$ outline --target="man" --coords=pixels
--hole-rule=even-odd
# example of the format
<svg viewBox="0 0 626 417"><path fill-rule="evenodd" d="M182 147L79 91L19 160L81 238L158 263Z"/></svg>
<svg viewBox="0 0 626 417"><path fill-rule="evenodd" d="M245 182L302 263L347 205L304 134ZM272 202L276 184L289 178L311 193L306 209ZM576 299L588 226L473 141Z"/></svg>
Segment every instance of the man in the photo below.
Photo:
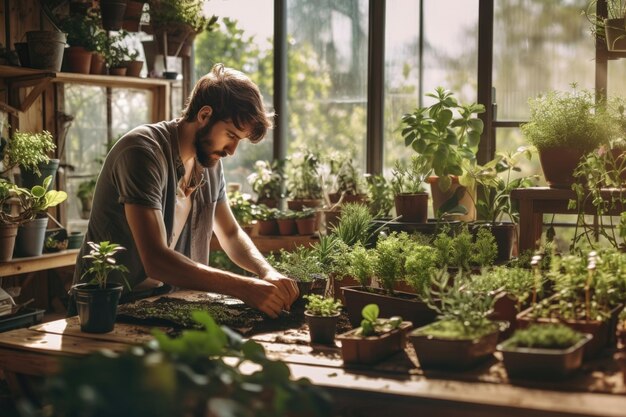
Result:
<svg viewBox="0 0 626 417"><path fill-rule="evenodd" d="M127 250L117 254L117 261L127 266L130 271L126 278L134 290L165 284L175 287L220 293L238 298L272 317L289 308L299 293L294 281L280 274L270 266L235 220L226 197L221 158L234 155L240 141L247 139L254 143L260 141L272 124L265 111L258 87L242 73L218 64L195 85L180 119L137 127L125 135L113 146L104 163L96 187L91 214L85 241L109 241L122 244ZM207 266L210 240L213 231L226 253L235 263L260 277L250 278ZM81 257L90 251L87 245L82 245L73 282L78 282L88 265Z"/></svg>

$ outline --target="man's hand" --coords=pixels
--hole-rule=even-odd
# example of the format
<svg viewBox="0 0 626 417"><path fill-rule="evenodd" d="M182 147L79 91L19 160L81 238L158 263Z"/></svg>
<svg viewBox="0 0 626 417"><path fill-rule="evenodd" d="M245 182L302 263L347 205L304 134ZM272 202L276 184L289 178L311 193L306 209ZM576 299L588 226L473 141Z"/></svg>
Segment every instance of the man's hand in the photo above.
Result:
<svg viewBox="0 0 626 417"><path fill-rule="evenodd" d="M293 301L297 298L298 290L294 281L284 277L280 278L276 277L270 277L270 279L250 279L244 294L237 296L246 304L259 310L273 318L277 318L281 311L288 309ZM291 281L293 286L288 294L284 288L290 287L287 281ZM292 292L295 296L290 295Z"/></svg>
<svg viewBox="0 0 626 417"><path fill-rule="evenodd" d="M299 296L299 291L295 280L291 279L276 271L272 269L259 278L262 279L275 285L282 293L281 297L285 302L284 306L283 308L288 311L293 303Z"/></svg>

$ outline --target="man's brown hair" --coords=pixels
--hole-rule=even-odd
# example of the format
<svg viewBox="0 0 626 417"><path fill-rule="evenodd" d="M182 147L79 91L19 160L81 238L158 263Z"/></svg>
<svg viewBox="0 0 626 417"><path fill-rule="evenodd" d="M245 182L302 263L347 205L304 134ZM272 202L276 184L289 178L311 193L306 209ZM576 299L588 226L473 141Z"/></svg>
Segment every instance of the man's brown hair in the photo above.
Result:
<svg viewBox="0 0 626 417"><path fill-rule="evenodd" d="M204 106L211 106L213 121L231 121L238 129L243 130L244 126L249 126L251 130L249 140L254 143L260 141L272 126L271 115L266 112L259 88L246 76L241 72L218 63L214 65L210 72L202 77L196 84L187 101L186 106L181 115L186 122L194 122L199 111Z"/></svg>

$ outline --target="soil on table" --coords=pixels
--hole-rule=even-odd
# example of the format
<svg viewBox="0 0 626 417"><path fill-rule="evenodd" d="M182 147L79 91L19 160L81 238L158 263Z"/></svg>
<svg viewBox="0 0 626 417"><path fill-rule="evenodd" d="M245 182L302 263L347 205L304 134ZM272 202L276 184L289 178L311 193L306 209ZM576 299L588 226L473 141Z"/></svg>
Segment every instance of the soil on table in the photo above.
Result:
<svg viewBox="0 0 626 417"><path fill-rule="evenodd" d="M151 326L161 326L173 328L173 333L185 329L201 328L202 327L191 318L191 313L198 310L207 311L220 325L224 325L247 337L258 334L282 331L290 329L306 329L304 313L305 300L300 298L293 304L290 312L282 312L277 319L273 319L257 310L252 308L237 300L226 298L189 301L178 298L164 296L154 301L141 301L131 304L119 305L116 321ZM337 329L337 334L352 329L345 313L341 314Z"/></svg>

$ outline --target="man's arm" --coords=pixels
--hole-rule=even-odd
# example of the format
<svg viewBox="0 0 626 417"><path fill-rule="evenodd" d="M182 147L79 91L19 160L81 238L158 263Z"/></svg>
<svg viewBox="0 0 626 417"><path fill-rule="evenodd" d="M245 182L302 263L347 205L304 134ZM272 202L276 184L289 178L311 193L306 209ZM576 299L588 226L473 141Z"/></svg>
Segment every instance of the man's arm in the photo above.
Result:
<svg viewBox="0 0 626 417"><path fill-rule="evenodd" d="M238 224L226 200L216 203L214 222L214 231L224 251L235 264L248 271L258 275L262 279L271 282L279 288L289 300L287 308L297 299L299 293L297 286L294 281L277 272L266 260L256 247L248 235Z"/></svg>
<svg viewBox="0 0 626 417"><path fill-rule="evenodd" d="M142 263L148 276L172 285L189 289L219 293L235 297L273 317L277 316L284 307L291 305L291 300L275 285L268 281L245 277L217 269L195 262L181 254L167 247L166 240L166 233L161 211L135 204L124 204L125 215L141 258Z"/></svg>

